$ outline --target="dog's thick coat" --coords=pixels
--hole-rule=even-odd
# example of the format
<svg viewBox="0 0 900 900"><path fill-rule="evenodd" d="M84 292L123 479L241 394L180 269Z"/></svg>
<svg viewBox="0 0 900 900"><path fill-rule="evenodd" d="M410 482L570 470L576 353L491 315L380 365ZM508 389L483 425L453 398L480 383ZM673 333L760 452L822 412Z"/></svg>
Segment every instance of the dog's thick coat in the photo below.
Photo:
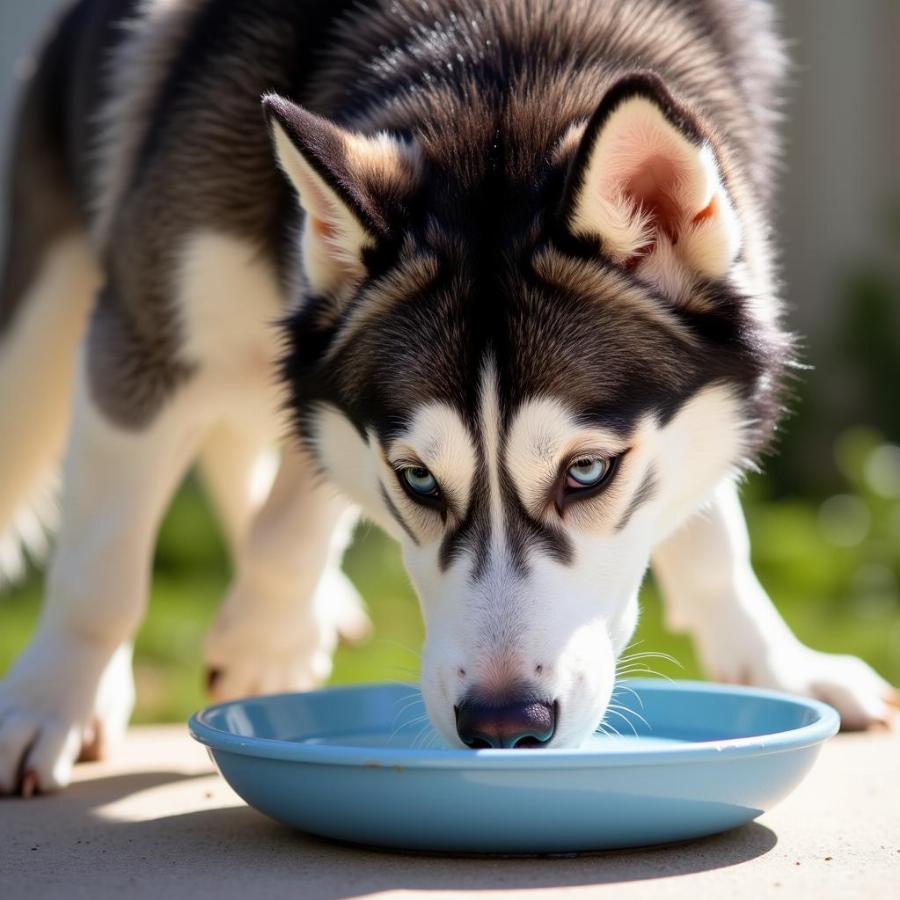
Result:
<svg viewBox="0 0 900 900"><path fill-rule="evenodd" d="M39 633L0 688L0 789L59 787L87 734L122 728L130 708L127 643L141 618L155 527L185 468L199 456L235 551L237 577L205 649L216 696L305 686L326 675L337 630L358 634L365 625L358 598L337 567L349 530L334 485L401 541L428 627L422 685L433 724L447 741L509 741L501 710L543 709L540 742L575 744L599 725L610 699L617 660L635 627L637 591L652 553L676 625L692 631L713 674L825 696L838 704L849 725L884 719L888 686L859 661L825 657L801 646L782 623L752 573L734 483L773 433L790 342L781 326L769 234L776 96L783 62L767 5L756 0L496 0L488 5L467 0L81 0L64 12L25 92L14 157L11 238L0 293L0 429L17 437L0 450L0 531L9 528L0 563L17 568L22 538L40 541L39 506L67 438L62 517ZM286 445L270 488L262 456L289 421L301 440ZM485 721L488 737L464 735L459 711Z"/></svg>

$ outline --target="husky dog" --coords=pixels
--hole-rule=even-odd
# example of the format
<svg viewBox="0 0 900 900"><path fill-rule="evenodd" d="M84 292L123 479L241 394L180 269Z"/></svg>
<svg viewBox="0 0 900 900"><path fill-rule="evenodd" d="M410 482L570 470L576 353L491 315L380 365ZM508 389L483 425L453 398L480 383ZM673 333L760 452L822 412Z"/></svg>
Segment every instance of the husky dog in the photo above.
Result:
<svg viewBox="0 0 900 900"><path fill-rule="evenodd" d="M589 736L605 716L620 656L638 620L638 590L650 561L664 590L670 624L694 634L702 661L714 677L822 697L836 705L850 728L886 720L892 688L860 660L814 653L792 635L753 574L735 485L773 435L791 342L780 320L770 229L776 95L784 60L767 5L759 0L154 0L79 0L67 10L44 48L25 92L13 156L10 239L0 296L0 516L8 571L37 526L57 461L64 457L61 519L38 632L0 686L0 788L27 794L65 786L76 758L121 732L132 707L129 643L143 615L157 523L186 469L198 459L233 547L237 574L204 648L214 698L304 688L327 676L336 635L366 627L360 600L338 567L357 506L399 541L426 620L422 686L432 724L450 746L570 747ZM269 488L258 463L292 424Z"/></svg>

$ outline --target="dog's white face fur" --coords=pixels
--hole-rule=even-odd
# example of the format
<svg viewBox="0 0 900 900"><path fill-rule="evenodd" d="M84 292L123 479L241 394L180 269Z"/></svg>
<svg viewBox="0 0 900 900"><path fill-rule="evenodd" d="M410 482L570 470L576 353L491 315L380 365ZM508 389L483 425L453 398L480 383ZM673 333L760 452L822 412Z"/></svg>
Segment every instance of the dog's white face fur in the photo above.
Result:
<svg viewBox="0 0 900 900"><path fill-rule="evenodd" d="M443 403L424 403L412 418L410 428L385 447L373 432L366 443L336 410L324 408L315 418L314 432L329 475L401 542L405 563L419 595L428 634L422 659L422 690L432 722L447 744L460 745L453 711L471 691L491 698L523 685L558 709L554 747L576 746L597 729L604 716L614 683L617 659L630 640L638 618L637 594L654 545L705 499L741 454L740 407L725 388L713 387L700 393L663 427L647 415L629 436L581 426L560 398L534 397L512 412L505 437L498 432L500 413L492 366L481 372L479 440L454 409ZM563 563L536 549L522 567L511 564L500 494L504 474L529 514L564 531L574 548L573 559ZM608 488L595 497L557 509L552 492L558 473L573 461L588 457L620 460ZM445 570L438 561L441 540L476 492L485 496L491 513L487 545L457 556ZM411 465L427 468L448 500L447 519L413 501L402 487L396 473ZM388 505L392 504L409 531L399 529Z"/></svg>

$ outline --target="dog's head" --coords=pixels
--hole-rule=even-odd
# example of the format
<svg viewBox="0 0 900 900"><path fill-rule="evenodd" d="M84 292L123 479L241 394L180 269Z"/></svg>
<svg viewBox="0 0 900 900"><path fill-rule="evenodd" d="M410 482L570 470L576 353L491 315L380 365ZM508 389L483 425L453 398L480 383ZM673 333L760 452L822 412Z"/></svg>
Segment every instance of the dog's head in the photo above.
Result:
<svg viewBox="0 0 900 900"><path fill-rule="evenodd" d="M485 116L460 107L456 132L412 131L405 137L352 134L277 97L265 101L278 155L303 207L302 246L307 288L289 323L290 350L284 367L300 434L327 475L402 543L405 562L420 597L427 632L421 683L432 723L449 743L473 746L574 746L598 728L612 692L617 660L637 624L637 594L654 545L706 500L719 481L736 473L772 427L775 360L783 341L757 295L762 277L750 207L740 210L738 172L726 183L724 161L708 132L653 77L635 76L613 85L591 116L553 126L553 110Z"/></svg>

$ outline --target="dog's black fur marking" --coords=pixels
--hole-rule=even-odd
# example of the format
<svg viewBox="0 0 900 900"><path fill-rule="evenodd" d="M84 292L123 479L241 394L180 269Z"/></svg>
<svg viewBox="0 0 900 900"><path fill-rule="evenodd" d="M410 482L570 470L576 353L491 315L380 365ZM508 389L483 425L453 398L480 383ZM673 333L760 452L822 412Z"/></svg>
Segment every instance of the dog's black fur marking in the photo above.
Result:
<svg viewBox="0 0 900 900"><path fill-rule="evenodd" d="M629 503L615 527L616 532L619 532L626 528L634 514L642 505L652 499L657 489L656 480L656 474L652 467L647 470L641 483L629 502Z"/></svg>
<svg viewBox="0 0 900 900"><path fill-rule="evenodd" d="M390 497L383 485L381 485L380 490L384 502L391 515L401 528L411 540L414 545L418 546L419 541L415 534L410 527Z"/></svg>
<svg viewBox="0 0 900 900"><path fill-rule="evenodd" d="M780 72L767 61L778 51L762 4L727 0L661 0L635 25L627 5L596 0L588 7L500 0L487 5L468 0L365 2L318 0L183 0L184 18L136 136L137 152L98 249L106 282L92 324L93 388L111 419L141 428L190 375L173 309L172 267L185 238L198 228L215 228L249 242L278 272L286 292L307 290L297 276L300 212L292 188L276 165L260 102L274 93L306 107L299 122L292 107L274 100L298 143L381 237L363 259L368 274L355 299L307 296L286 319L283 373L297 429L308 429L311 410L326 402L342 411L362 436L373 429L383 440L398 432L422 400L444 399L476 428L479 374L488 358L495 359L501 402L501 438L511 413L529 395L561 393L580 415L626 432L648 410L667 422L702 386L722 383L745 402L749 453L766 445L780 408L778 385L791 344L775 322L756 319L747 300L728 283L699 285L707 303L680 308L604 258L598 242L569 233L564 215L597 133L613 110L629 96L646 95L692 140L712 139L736 207L766 213L775 141L772 110ZM33 82L40 89L28 116L66 126L47 136L67 184L53 196L79 198L74 217L91 222L100 108L118 88L109 55L128 45L125 24L137 12L137 0L77 0L48 46ZM402 197L342 183L336 142L309 144L314 113L349 129L371 134L383 129L415 143L422 157L421 177ZM586 296L577 284L547 284L533 272L532 261L542 247L595 267L597 283L626 284L680 320L693 336L693 345L611 297ZM324 361L359 298L376 279L395 272L407 251L436 256L438 278L382 312L336 356ZM0 321L8 321L21 287L30 277L24 262L21 277L6 277ZM578 123L587 123L579 144L560 151L560 140ZM127 335L128 354L112 353L103 334ZM45 235L22 258L36 258Z"/></svg>

